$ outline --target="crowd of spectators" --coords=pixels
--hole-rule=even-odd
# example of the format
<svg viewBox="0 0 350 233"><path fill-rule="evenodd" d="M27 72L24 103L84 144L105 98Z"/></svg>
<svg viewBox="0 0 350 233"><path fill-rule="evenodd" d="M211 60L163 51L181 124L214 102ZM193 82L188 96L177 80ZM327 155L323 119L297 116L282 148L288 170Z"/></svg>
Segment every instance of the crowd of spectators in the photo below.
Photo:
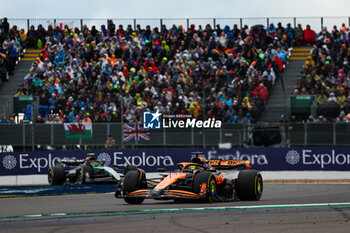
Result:
<svg viewBox="0 0 350 233"><path fill-rule="evenodd" d="M339 29L335 25L331 31L325 27L316 35L314 39L309 42L314 45L304 65L296 86L293 95L312 95L316 96L318 106L324 105L327 101L330 107L331 106L339 107L340 111L338 117L332 116L326 116L319 114L315 117L311 116L305 121L310 122L350 122L350 89L349 85L350 77L350 66L349 62L350 58L350 33L344 22ZM333 111L335 109L329 109L329 112ZM334 102L332 106L329 102Z"/></svg>
<svg viewBox="0 0 350 233"><path fill-rule="evenodd" d="M273 23L265 29L260 24L250 28L246 26L240 29L236 25L229 27L192 25L187 30L180 24L167 29L164 25L160 28L141 28L139 24L134 30L130 24L125 30L121 24L118 28L111 22L97 30L96 26L70 29L50 26L46 29L40 25L35 29L33 25L28 32L10 26L5 17L0 24L0 86L12 73L22 49L26 47L42 48L40 56L36 59L18 90L16 96L34 95L39 98L38 116L32 120L32 105L23 110L25 116L22 122L52 123L75 122L129 122L142 121L143 111L158 110L167 114L190 114L199 119L216 118L225 122L240 123L254 122L258 120L274 83L287 61L289 48L294 45L313 45L312 50L304 65L293 95L315 95L319 106L327 102L336 102L340 108L339 117L311 116L305 122L350 122L349 63L350 53L349 32L344 23L339 29L335 25L330 32L325 26L318 34L307 25L304 30L300 24L293 29L289 23L285 28L280 22L276 27ZM0 118L0 123L15 123L14 116ZM292 121L298 121L292 116Z"/></svg>
<svg viewBox="0 0 350 233"><path fill-rule="evenodd" d="M240 123L255 122L259 117L269 96L272 86L282 71L287 60L289 49L294 39L294 33L289 25L284 29L280 23L276 29L273 24L265 30L260 24L249 29L247 25L240 30L236 24L232 29L228 26L221 28L219 24L213 29L209 24L204 27L192 25L186 30L181 24L168 28L164 25L160 28L147 26L144 30L139 24L134 30L130 24L126 29L120 24L118 28L110 20L107 26L102 25L100 29L86 27L70 29L66 25L63 29L50 27L46 30L40 25L36 31L33 26L27 35L27 46L42 46L41 54L36 59L18 90L15 96L33 95L39 98L39 115L35 122L131 122L142 121L143 111L159 111L166 114L189 114L198 119L216 118L225 122ZM30 120L30 114L26 114L26 120ZM24 111L29 113L30 109Z"/></svg>
<svg viewBox="0 0 350 233"><path fill-rule="evenodd" d="M13 75L13 71L17 63L19 56L22 52L24 43L22 37L20 36L16 26L14 26L11 28L6 18L2 18L0 25L0 88L9 78L9 76Z"/></svg>

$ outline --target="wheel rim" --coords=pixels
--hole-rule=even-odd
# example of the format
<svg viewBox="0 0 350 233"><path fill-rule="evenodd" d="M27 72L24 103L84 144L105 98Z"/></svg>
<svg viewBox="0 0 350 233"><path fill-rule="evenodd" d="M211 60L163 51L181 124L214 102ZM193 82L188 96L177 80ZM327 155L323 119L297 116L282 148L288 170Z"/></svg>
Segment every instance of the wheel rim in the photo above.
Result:
<svg viewBox="0 0 350 233"><path fill-rule="evenodd" d="M53 180L52 181L53 173L52 175L53 172L51 168L50 171L48 174L48 178L49 184L52 184Z"/></svg>
<svg viewBox="0 0 350 233"><path fill-rule="evenodd" d="M77 180L79 184L83 184L83 170L81 167L79 174L78 175L78 179Z"/></svg>
<svg viewBox="0 0 350 233"><path fill-rule="evenodd" d="M257 176L256 181L256 194L257 198L260 198L261 197L263 188L262 179L260 176Z"/></svg>
<svg viewBox="0 0 350 233"><path fill-rule="evenodd" d="M209 184L209 192L212 197L215 197L216 195L216 186L214 178L213 180L212 178Z"/></svg>

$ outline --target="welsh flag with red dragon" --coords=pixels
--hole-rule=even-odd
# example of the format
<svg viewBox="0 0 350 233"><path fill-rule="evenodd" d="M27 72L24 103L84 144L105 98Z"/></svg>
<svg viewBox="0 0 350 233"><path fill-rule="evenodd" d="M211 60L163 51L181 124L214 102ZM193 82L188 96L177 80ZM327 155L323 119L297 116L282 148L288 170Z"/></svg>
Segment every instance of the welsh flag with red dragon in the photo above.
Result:
<svg viewBox="0 0 350 233"><path fill-rule="evenodd" d="M64 123L64 127L66 136L66 138L91 138L92 136L92 124L90 123Z"/></svg>

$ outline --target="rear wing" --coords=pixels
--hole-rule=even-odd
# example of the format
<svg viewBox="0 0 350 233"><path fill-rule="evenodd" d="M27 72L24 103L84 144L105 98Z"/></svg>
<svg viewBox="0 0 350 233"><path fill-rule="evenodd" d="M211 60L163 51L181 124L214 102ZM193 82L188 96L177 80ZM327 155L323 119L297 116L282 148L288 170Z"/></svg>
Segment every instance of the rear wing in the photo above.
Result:
<svg viewBox="0 0 350 233"><path fill-rule="evenodd" d="M83 159L62 159L57 162L63 164L70 166L77 166L84 163L85 160Z"/></svg>
<svg viewBox="0 0 350 233"><path fill-rule="evenodd" d="M208 160L209 165L210 165L214 168L220 170L227 170L234 169L240 167L244 167L248 169L252 168L251 167L250 162L249 160Z"/></svg>

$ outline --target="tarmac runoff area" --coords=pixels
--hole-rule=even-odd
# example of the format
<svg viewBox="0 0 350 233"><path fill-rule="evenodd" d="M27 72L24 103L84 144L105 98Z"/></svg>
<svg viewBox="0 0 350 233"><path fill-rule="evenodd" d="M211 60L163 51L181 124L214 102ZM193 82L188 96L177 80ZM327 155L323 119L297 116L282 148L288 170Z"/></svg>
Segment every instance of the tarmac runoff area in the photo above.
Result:
<svg viewBox="0 0 350 233"><path fill-rule="evenodd" d="M248 202L237 201L233 202L209 203L176 203L169 201L146 200L142 205L130 205L125 203L123 199L116 199L113 193L77 195L53 196L0 199L0 226L1 232L145 232L283 232L349 232L350 226L350 183L315 183L293 184L272 184L266 183L264 187L263 197L260 201Z"/></svg>

